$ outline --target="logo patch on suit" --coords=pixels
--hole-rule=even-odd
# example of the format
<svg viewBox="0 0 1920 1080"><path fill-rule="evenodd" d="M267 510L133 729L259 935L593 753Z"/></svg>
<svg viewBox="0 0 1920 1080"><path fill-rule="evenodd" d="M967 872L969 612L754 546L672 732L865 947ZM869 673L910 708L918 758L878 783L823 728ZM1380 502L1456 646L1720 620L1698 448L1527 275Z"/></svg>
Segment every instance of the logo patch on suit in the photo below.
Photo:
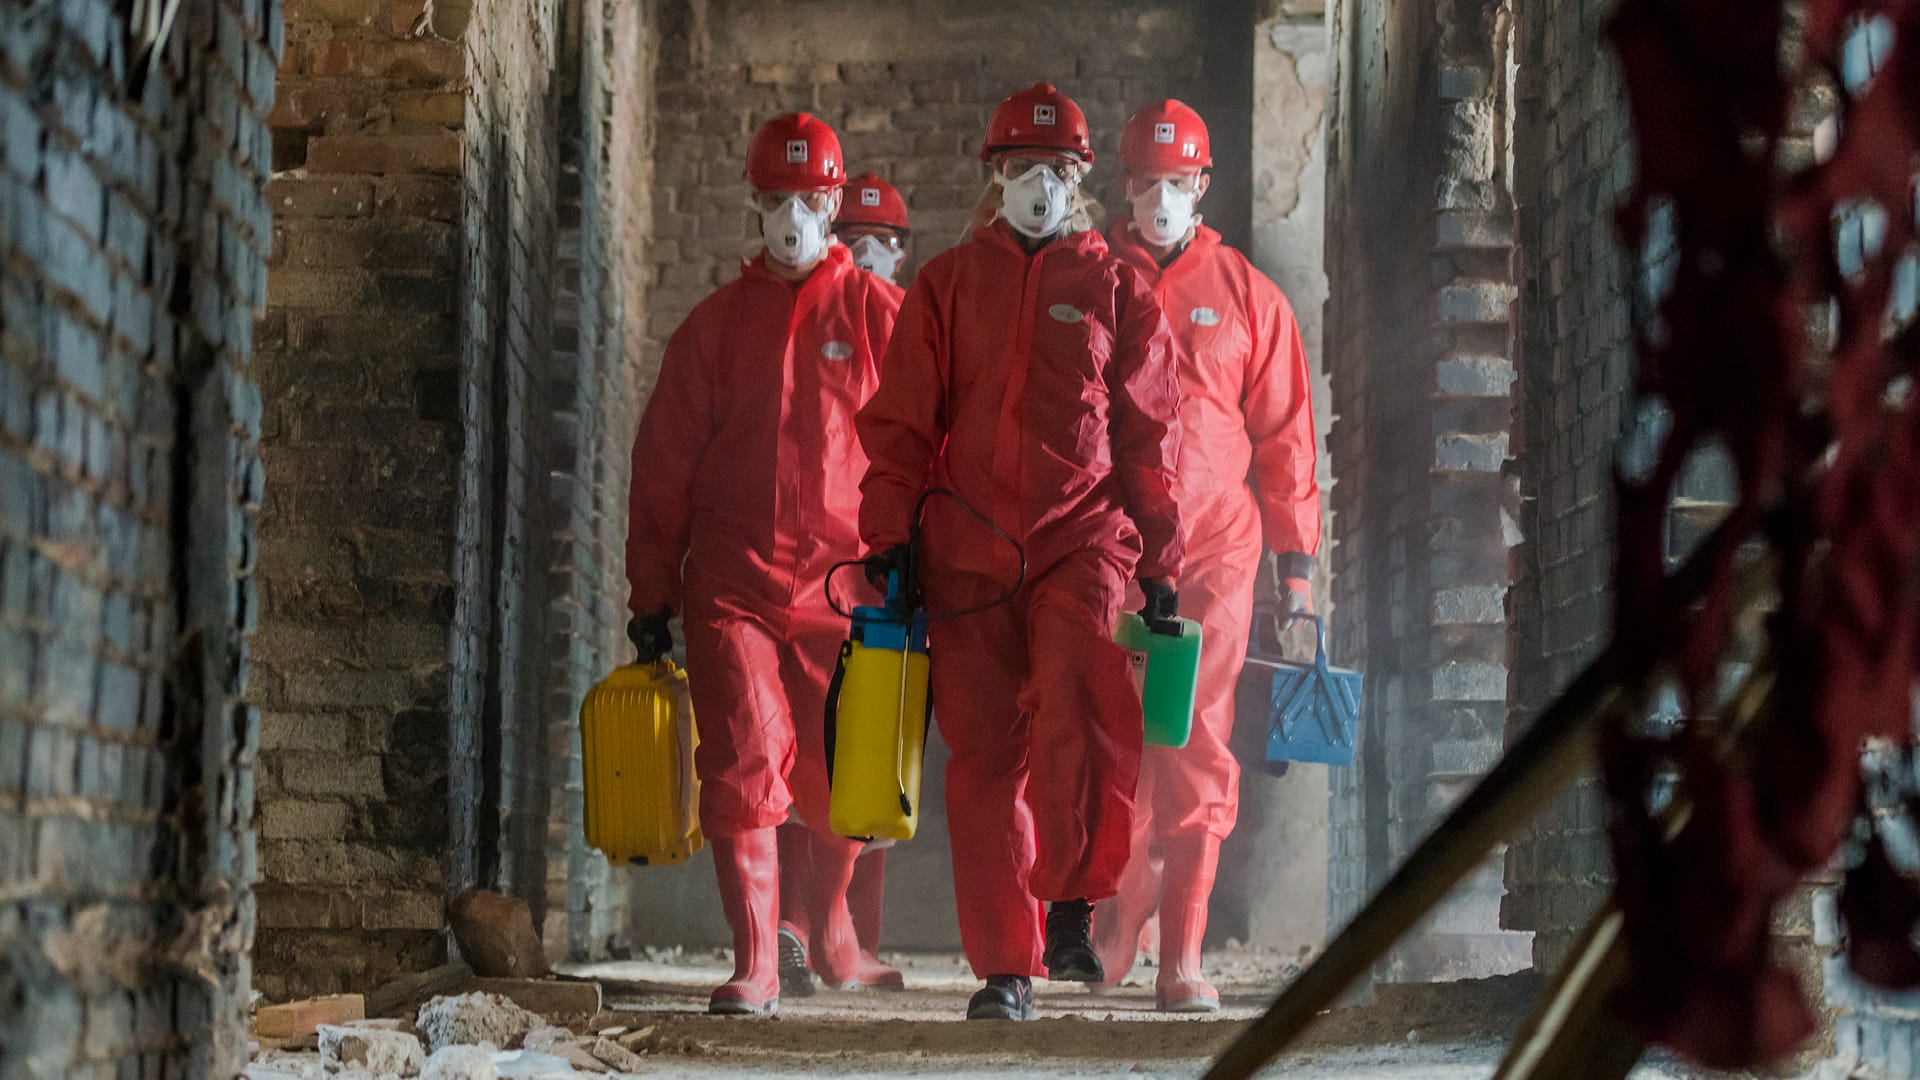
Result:
<svg viewBox="0 0 1920 1080"><path fill-rule="evenodd" d="M1084 315L1079 309L1067 304L1054 304L1048 310L1049 316L1060 322L1070 324L1076 324L1083 321Z"/></svg>
<svg viewBox="0 0 1920 1080"><path fill-rule="evenodd" d="M851 359L855 351L853 346L845 341L829 341L822 345L821 351L823 356L832 361L845 361Z"/></svg>
<svg viewBox="0 0 1920 1080"><path fill-rule="evenodd" d="M807 141L803 139L787 140L785 155L787 162L795 164L806 163L809 158L809 149Z"/></svg>
<svg viewBox="0 0 1920 1080"><path fill-rule="evenodd" d="M861 188L860 193L860 201L863 206L878 207L881 203L881 194L878 188Z"/></svg>
<svg viewBox="0 0 1920 1080"><path fill-rule="evenodd" d="M1194 308L1190 314L1190 319L1195 325L1211 327L1220 324L1221 316L1212 308L1203 306Z"/></svg>
<svg viewBox="0 0 1920 1080"><path fill-rule="evenodd" d="M1035 104L1033 111L1033 124L1040 126L1054 126L1056 122L1056 109L1054 105L1048 104Z"/></svg>

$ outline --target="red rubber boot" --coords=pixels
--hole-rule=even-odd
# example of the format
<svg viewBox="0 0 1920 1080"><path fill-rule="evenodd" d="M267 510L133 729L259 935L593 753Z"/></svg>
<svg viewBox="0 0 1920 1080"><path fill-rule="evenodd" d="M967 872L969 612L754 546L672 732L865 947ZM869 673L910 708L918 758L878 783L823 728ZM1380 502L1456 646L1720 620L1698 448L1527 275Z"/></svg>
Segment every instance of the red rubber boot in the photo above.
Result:
<svg viewBox="0 0 1920 1080"><path fill-rule="evenodd" d="M1136 845L1115 897L1098 903L1094 923L1094 944L1105 975L1104 982L1087 984L1094 993L1115 991L1136 962L1144 929L1159 903L1162 883L1158 859L1151 858L1143 845Z"/></svg>
<svg viewBox="0 0 1920 1080"><path fill-rule="evenodd" d="M812 834L812 872L808 892L808 909L813 921L809 949L812 966L827 987L845 990L900 982L900 973L883 965L870 964L863 958L848 904L847 893L861 844L843 838Z"/></svg>
<svg viewBox="0 0 1920 1080"><path fill-rule="evenodd" d="M807 943L810 937L811 923L807 907L806 884L811 875L811 843L809 829L796 821L777 826L780 890L778 944L781 994L790 998L813 996L816 986L809 964Z"/></svg>
<svg viewBox="0 0 1920 1080"><path fill-rule="evenodd" d="M1161 924L1160 965L1156 981L1156 1004L1160 1011L1183 1013L1212 1013L1220 1008L1218 991L1202 976L1201 958L1211 890L1215 880L1220 841L1217 837L1202 834L1174 837L1163 841L1165 862L1160 913Z"/></svg>
<svg viewBox="0 0 1920 1080"><path fill-rule="evenodd" d="M847 893L847 900L861 953L863 976L868 979L863 985L885 989L904 989L904 978L898 970L882 962L879 956L879 944L881 933L886 849L882 848L861 855L856 859L854 872Z"/></svg>
<svg viewBox="0 0 1920 1080"><path fill-rule="evenodd" d="M710 1000L710 1013L728 1015L768 1015L778 1010L779 980L776 939L778 892L777 843L774 828L753 829L732 838L714 838L712 842L718 882L724 911L733 935L736 968L732 979L715 990Z"/></svg>

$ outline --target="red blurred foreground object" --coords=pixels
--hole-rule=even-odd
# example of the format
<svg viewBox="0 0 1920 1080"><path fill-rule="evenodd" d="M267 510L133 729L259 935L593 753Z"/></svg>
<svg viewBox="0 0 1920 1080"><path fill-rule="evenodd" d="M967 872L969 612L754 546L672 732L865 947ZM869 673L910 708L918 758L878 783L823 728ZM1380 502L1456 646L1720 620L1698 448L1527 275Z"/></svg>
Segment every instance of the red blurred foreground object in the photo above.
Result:
<svg viewBox="0 0 1920 1080"><path fill-rule="evenodd" d="M1618 221L1629 257L1661 252L1672 283L1636 320L1636 409L1665 416L1666 434L1650 470L1619 478L1613 661L1624 671L1673 670L1687 717L1711 718L1736 614L1736 555L1757 542L1775 557L1780 605L1768 628L1779 705L1737 759L1717 751L1712 723L1681 723L1672 732L1649 736L1629 713L1615 713L1602 734L1603 771L1614 809L1615 901L1624 918L1633 974L1618 1004L1648 1039L1722 1069L1751 1066L1787 1055L1815 1029L1814 1015L1791 976L1769 956L1770 916L1807 873L1829 864L1849 836L1863 840L1839 900L1849 959L1860 978L1891 987L1920 986L1920 955L1913 950L1920 889L1889 860L1866 810L1861 751L1869 739L1886 740L1901 763L1911 762L1920 544L1920 396L1904 389L1916 365L1916 334L1889 318L1898 264L1916 245L1914 164L1920 151L1920 0L1808 0L1801 70L1782 70L1782 38L1793 30L1783 0L1623 0L1608 29L1625 77L1637 139L1638 182ZM1739 500L1707 555L1710 585L1696 603L1668 572L1667 512L1689 454L1717 444L1737 467ZM1795 95L1818 81L1834 86L1837 138L1825 160L1794 174L1780 164ZM1693 812L1675 838L1667 839L1648 799L1661 772L1675 767ZM1872 207L1885 216L1884 241L1863 244L1862 266L1841 265L1835 228ZM1909 768L1877 774L1886 796L1918 808Z"/></svg>

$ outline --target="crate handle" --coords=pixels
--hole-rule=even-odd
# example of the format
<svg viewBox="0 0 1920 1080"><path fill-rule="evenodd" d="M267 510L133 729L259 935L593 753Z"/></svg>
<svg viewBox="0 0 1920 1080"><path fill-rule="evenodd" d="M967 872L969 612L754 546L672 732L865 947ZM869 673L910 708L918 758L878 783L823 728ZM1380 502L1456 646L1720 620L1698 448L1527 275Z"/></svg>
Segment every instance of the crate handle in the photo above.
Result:
<svg viewBox="0 0 1920 1080"><path fill-rule="evenodd" d="M1286 662L1281 646L1280 637L1295 621L1309 621L1314 624L1316 636L1316 653L1313 666L1322 673L1329 671L1330 663L1327 647L1325 618L1315 612L1296 612L1289 616L1281 614L1270 604L1262 604L1256 608L1254 626L1248 655L1258 655L1264 659Z"/></svg>

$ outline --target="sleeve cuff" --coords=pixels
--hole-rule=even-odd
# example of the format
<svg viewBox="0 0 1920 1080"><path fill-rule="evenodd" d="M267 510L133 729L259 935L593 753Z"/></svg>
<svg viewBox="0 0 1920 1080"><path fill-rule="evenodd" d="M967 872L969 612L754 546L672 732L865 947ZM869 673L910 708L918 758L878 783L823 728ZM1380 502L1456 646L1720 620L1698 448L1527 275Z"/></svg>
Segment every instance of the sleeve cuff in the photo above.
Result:
<svg viewBox="0 0 1920 1080"><path fill-rule="evenodd" d="M1277 567L1282 579L1295 579L1310 580L1314 569L1314 557L1298 552L1284 552L1276 554Z"/></svg>

